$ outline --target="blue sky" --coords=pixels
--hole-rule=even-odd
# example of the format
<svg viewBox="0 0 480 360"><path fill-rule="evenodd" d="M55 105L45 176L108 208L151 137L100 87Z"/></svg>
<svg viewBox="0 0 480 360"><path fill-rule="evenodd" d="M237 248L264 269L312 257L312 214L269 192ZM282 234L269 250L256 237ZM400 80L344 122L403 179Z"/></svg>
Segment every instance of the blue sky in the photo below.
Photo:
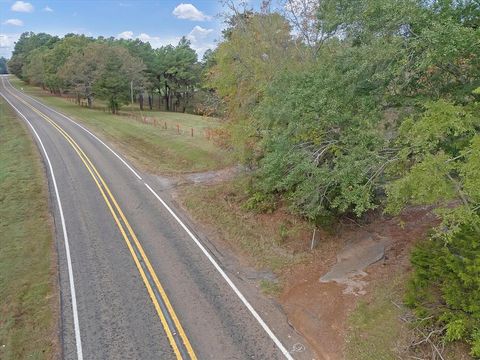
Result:
<svg viewBox="0 0 480 360"><path fill-rule="evenodd" d="M102 35L108 37L138 38L144 41L149 41L153 47L157 47L168 44L176 44L181 36L187 36L192 41L192 46L201 56L206 49L215 47L216 41L220 39L223 22L217 15L223 11L220 1L214 0L164 0L154 1L118 0L98 1L90 0L36 1L32 0L18 1L0 0L0 56L10 57L15 42L22 32L28 31L48 33L61 36L68 33L80 33L95 37Z"/></svg>

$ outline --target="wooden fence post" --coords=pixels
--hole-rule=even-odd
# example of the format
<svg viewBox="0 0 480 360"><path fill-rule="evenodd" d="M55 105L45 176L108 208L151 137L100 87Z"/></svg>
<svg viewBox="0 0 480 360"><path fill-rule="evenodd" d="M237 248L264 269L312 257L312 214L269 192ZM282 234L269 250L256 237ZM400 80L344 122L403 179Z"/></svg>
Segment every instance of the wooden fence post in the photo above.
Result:
<svg viewBox="0 0 480 360"><path fill-rule="evenodd" d="M316 226L313 231L311 243L310 250L312 251L317 245L318 239L317 241L317 237Z"/></svg>

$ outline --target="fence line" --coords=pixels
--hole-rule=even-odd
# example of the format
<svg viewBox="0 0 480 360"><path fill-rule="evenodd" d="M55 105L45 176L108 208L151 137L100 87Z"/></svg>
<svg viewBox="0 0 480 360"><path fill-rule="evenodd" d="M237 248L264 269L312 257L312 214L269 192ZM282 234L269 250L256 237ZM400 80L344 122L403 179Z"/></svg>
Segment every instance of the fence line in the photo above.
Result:
<svg viewBox="0 0 480 360"><path fill-rule="evenodd" d="M154 127L166 130L177 135L186 135L190 137L202 136L208 140L213 139L212 128L208 127L200 127L182 126L182 124L178 122L174 122L170 121L162 120L154 116L149 116L141 115L137 113L128 113L120 115L127 115L130 119L134 120L143 124L151 125Z"/></svg>
<svg viewBox="0 0 480 360"><path fill-rule="evenodd" d="M146 116L139 113L125 112L121 112L117 115L122 116L126 116L138 122L156 127L166 131L171 130L174 134L179 135L186 135L193 138L200 134L208 140L212 140L214 136L212 132L212 128L208 127L198 127L196 132L195 129L196 128L187 126L182 127L180 123L168 121L163 120L163 121L154 116ZM78 105L82 107L88 107L88 102L82 99L81 99L79 105L77 97L71 96L67 96L66 99L70 102L74 104ZM107 106L102 106L100 107L96 107L96 109L100 109L104 112L110 112Z"/></svg>

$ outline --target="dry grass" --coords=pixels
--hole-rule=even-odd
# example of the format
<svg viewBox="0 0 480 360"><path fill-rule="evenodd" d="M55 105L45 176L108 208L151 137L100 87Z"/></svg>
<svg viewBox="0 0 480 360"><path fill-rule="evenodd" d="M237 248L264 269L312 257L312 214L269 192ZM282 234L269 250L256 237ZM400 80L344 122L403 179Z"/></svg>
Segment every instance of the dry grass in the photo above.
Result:
<svg viewBox="0 0 480 360"><path fill-rule="evenodd" d="M398 276L397 278L382 282L376 285L374 291L358 302L354 311L350 314L348 323L349 329L346 340L346 360L370 360L374 359L383 360L397 360L404 353L407 346L409 334L407 325L400 320L402 313L402 309L398 308L395 304L402 303L402 298L404 291L404 287L406 276Z"/></svg>
<svg viewBox="0 0 480 360"><path fill-rule="evenodd" d="M246 178L241 178L213 185L189 186L182 187L178 196L183 205L199 223L210 229L210 235L224 242L248 258L251 263L260 268L266 268L278 273L290 266L303 261L307 255L308 243L311 232L311 228L307 223L280 210L272 214L258 214L244 209L243 204L247 197L246 190ZM266 286L268 292L272 292L272 286Z"/></svg>
<svg viewBox="0 0 480 360"><path fill-rule="evenodd" d="M425 339L420 330L415 330L416 326L411 311L402 305L409 274L401 274L397 272L374 284L373 291L357 303L355 310L349 316L348 324L349 328L346 339L346 360L369 360L373 359L384 360L412 359L435 360L441 360L437 352L432 350L431 342L425 342L420 346L412 346L421 342ZM460 343L443 344L437 339L436 345L445 360L474 360L468 353L468 345Z"/></svg>

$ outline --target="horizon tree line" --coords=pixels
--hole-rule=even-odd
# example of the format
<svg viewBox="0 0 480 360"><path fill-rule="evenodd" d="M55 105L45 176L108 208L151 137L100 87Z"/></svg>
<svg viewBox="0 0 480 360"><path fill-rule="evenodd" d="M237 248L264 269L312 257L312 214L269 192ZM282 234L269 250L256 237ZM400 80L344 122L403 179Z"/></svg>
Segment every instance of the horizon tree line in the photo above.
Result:
<svg viewBox="0 0 480 360"><path fill-rule="evenodd" d="M67 34L62 38L43 33L24 32L16 43L11 58L8 62L8 71L32 85L39 86L53 94L74 96L79 104L85 100L88 107L92 107L96 98L106 101L111 113L117 113L122 105L128 104L131 100L131 91L141 110L154 108L154 95L159 98L158 108L162 107L167 111L186 111L190 108L195 93L201 90L200 82L203 69L202 63L198 61L198 57L189 40L183 36L177 45L167 45L154 50L149 43L138 40L130 40L100 37L95 38L74 34Z"/></svg>

